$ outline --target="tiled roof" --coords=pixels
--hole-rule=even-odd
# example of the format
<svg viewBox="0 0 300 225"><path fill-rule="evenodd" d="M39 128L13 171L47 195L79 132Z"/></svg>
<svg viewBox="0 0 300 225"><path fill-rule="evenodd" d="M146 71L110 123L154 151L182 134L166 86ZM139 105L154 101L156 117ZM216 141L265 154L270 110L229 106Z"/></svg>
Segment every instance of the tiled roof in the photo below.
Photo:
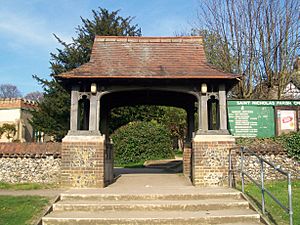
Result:
<svg viewBox="0 0 300 225"><path fill-rule="evenodd" d="M58 75L59 78L149 78L223 78L232 79L238 77L238 75L222 72L210 66L207 62L202 43L202 37L128 37L106 36L97 36L94 42L90 62L68 72Z"/></svg>
<svg viewBox="0 0 300 225"><path fill-rule="evenodd" d="M20 109L35 110L39 107L38 106L37 102L34 101L21 98L0 98L0 109Z"/></svg>

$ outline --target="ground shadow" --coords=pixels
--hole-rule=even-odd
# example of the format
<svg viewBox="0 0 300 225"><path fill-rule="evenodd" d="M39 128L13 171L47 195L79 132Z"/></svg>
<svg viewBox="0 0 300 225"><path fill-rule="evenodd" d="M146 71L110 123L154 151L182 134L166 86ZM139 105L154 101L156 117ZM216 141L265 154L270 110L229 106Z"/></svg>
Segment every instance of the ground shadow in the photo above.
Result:
<svg viewBox="0 0 300 225"><path fill-rule="evenodd" d="M114 177L117 178L121 176L123 174L171 174L182 173L183 161L181 160L170 160L166 161L162 160L157 160L159 161L150 161L146 162L144 167L130 168L123 168L115 167L114 170Z"/></svg>

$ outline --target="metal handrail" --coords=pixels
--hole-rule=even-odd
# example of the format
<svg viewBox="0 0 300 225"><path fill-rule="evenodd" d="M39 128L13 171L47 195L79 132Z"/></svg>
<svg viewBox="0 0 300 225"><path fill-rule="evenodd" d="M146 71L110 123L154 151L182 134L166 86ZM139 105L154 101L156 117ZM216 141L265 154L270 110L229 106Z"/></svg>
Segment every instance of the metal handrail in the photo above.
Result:
<svg viewBox="0 0 300 225"><path fill-rule="evenodd" d="M229 156L229 183L230 187L233 187L233 175L232 158L231 151L234 150L238 149L239 150L241 154L241 158L240 171L242 183L242 192L245 193L245 176L251 180L258 188L260 188L262 196L262 203L261 203L263 215L264 214L266 213L265 208L265 193L271 197L285 212L289 214L289 225L293 225L293 214L292 201L291 174L282 170L281 168L263 158L247 148L243 147L237 147L235 148L230 149ZM264 163L268 164L270 166L280 173L286 176L287 177L288 185L288 207L281 203L270 191L265 188L264 183L265 172L264 171ZM247 153L254 156L259 160L260 164L260 169L261 179L260 183L258 182L247 173L244 169L244 153Z"/></svg>

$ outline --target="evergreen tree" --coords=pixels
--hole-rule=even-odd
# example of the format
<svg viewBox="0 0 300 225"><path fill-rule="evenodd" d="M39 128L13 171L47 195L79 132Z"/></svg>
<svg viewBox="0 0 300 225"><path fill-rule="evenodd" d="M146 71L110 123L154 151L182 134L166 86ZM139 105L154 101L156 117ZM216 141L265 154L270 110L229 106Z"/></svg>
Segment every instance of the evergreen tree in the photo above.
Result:
<svg viewBox="0 0 300 225"><path fill-rule="evenodd" d="M110 12L106 9L100 7L98 11L94 10L92 11L93 15L92 19L87 19L81 18L82 22L82 25L76 28L77 37L73 38L71 43L67 43L60 39L58 36L54 35L59 43L62 45L62 49L57 49L57 53L51 53L51 58L50 62L51 66L51 80L42 79L35 75L33 77L44 87L44 98L40 103L39 111L33 113L32 125L36 130L41 131L48 135L54 136L57 141L61 140L66 134L69 129L70 94L64 90L54 78L55 75L71 70L89 61L93 42L96 35L109 36L141 36L141 29L136 25L132 25L133 16L124 18L118 15L120 10Z"/></svg>
<svg viewBox="0 0 300 225"><path fill-rule="evenodd" d="M110 129L110 133L112 133L117 129L120 127L125 125L130 122L137 121L145 121L149 122L152 121L156 121L160 122L161 118L164 116L165 112L164 107L155 105L137 105L135 106L127 106L119 107L112 109L111 114Z"/></svg>

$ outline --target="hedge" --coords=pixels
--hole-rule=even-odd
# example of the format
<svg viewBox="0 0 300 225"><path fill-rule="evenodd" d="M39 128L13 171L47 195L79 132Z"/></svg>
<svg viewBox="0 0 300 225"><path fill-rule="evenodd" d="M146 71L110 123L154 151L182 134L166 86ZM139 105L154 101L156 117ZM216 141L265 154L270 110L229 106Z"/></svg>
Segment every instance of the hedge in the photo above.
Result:
<svg viewBox="0 0 300 225"><path fill-rule="evenodd" d="M115 164L122 165L120 164L136 163L140 163L149 160L161 159L170 158L174 158L174 154L172 150L172 144L171 133L165 126L158 123L154 121L148 122L144 122L139 121L135 122L131 122L126 125L119 128L112 134L112 138L114 146L114 155Z"/></svg>

